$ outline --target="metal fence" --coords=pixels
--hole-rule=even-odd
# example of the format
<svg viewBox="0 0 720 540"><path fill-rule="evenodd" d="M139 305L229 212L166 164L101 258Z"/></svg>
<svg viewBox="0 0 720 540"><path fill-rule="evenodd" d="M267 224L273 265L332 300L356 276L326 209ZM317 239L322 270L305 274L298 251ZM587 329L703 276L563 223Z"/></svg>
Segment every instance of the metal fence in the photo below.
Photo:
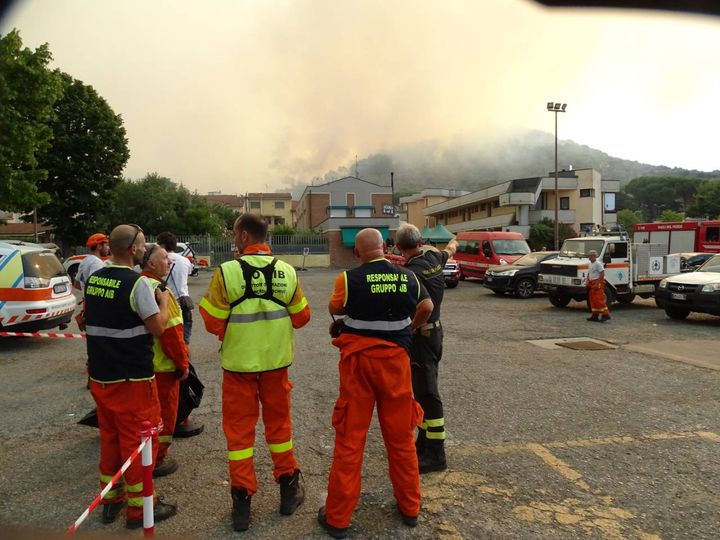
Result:
<svg viewBox="0 0 720 540"><path fill-rule="evenodd" d="M190 235L181 235L177 237L178 241L189 244L197 256L210 256L211 266L216 266L234 258L235 243L232 236ZM320 234L307 235L303 234L293 235L270 235L268 241L274 254L303 254L306 248L310 254L325 254L329 253L327 238ZM86 253L90 251L84 246L75 246L73 250L75 254ZM156 237L152 235L146 235L146 242L155 242Z"/></svg>
<svg viewBox="0 0 720 540"><path fill-rule="evenodd" d="M212 266L216 266L234 258L235 245L232 236L188 235L178 236L178 241L189 244L198 256L210 256ZM308 253L317 254L325 254L329 252L327 239L322 235L270 235L268 241L274 254L303 254L305 249L309 249ZM155 236L147 236L147 243L155 240Z"/></svg>

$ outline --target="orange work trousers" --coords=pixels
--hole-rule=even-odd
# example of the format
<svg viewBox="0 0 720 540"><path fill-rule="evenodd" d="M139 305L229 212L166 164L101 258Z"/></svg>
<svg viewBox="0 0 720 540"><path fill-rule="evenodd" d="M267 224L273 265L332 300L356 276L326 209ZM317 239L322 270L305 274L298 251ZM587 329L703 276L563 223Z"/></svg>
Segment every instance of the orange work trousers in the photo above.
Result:
<svg viewBox="0 0 720 540"><path fill-rule="evenodd" d="M167 455L169 447L172 443L174 430L176 424L179 400L179 380L175 372L159 372L155 374L161 411L161 415L163 426L159 434L159 447L157 457L157 463L161 463Z"/></svg>
<svg viewBox="0 0 720 540"><path fill-rule="evenodd" d="M265 437L270 450L274 466L274 478L278 483L280 476L293 473L298 466L293 450L290 393L293 388L288 376L288 368L283 368L271 371L256 373L241 373L224 370L222 393L222 409L223 429L226 436L231 486L245 488L250 496L257 492L257 482L253 460L256 425L259 417L261 403Z"/></svg>
<svg viewBox="0 0 720 540"><path fill-rule="evenodd" d="M591 280L588 284L588 294L591 310L594 315L602 315L606 316L610 314L606 303L606 299L604 287L605 284L603 280Z"/></svg>
<svg viewBox="0 0 720 540"><path fill-rule="evenodd" d="M107 384L90 381L91 393L96 403L100 436L100 460L99 467L102 489L107 484L140 443L141 422L148 420L153 426L159 426L161 419L156 382L154 379L145 381L129 381ZM125 486L121 483L111 490L103 500L103 504L120 502L128 498L127 519L140 519L142 515L142 491L143 485L141 459L139 455L124 473ZM153 464L157 455L158 443L158 436L152 436Z"/></svg>
<svg viewBox="0 0 720 540"><path fill-rule="evenodd" d="M413 398L409 355L404 348L383 340L345 333L333 340L333 344L341 349L341 359L339 363L340 389L331 420L336 432L333 462L331 466L326 504L326 519L331 526L342 528L348 527L361 490L361 473L364 447L375 404L389 463L389 474L398 507L405 516L419 515L421 498L418 464L414 443L414 430L422 422L423 410Z"/></svg>

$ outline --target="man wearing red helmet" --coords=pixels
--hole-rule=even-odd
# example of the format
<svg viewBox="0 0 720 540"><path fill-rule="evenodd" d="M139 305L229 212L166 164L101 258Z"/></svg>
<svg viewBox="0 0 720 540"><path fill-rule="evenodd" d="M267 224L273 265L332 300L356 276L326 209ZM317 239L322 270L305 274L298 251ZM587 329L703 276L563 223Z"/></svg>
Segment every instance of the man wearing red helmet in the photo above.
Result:
<svg viewBox="0 0 720 540"><path fill-rule="evenodd" d="M103 267L105 263L103 258L107 258L110 252L109 247L109 239L105 234L99 233L95 233L88 238L86 245L90 250L90 254L80 262L75 278L74 287L80 291L84 291L85 285L90 275Z"/></svg>

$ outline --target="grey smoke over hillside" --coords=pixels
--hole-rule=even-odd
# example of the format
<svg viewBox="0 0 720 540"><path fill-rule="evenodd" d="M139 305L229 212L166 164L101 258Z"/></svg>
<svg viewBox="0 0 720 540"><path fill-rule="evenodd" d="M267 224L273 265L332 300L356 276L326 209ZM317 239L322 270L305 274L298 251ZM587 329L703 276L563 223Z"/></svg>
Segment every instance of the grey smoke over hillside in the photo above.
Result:
<svg viewBox="0 0 720 540"><path fill-rule="evenodd" d="M429 187L474 190L506 180L550 174L554 169L554 138L552 134L538 131L530 131L491 145L483 145L478 140L458 138L448 144L430 140L387 151L379 152L357 160L357 172L360 178L382 185L390 185L390 171L394 171L395 191L414 191ZM622 185L639 176L695 176L720 177L720 171L706 172L646 164L614 157L602 151L568 140L560 140L558 144L558 169L568 169L593 168L599 171L604 179L620 180ZM299 197L306 185L324 183L340 178L356 174L356 163L352 162L327 172L324 176L293 184L290 189L295 197Z"/></svg>

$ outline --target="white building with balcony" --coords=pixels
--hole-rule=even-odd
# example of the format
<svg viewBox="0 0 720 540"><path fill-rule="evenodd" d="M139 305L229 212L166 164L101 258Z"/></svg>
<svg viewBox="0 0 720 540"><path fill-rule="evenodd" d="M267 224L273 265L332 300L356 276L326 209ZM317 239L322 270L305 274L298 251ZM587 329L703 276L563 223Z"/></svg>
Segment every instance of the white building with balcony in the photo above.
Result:
<svg viewBox="0 0 720 540"><path fill-rule="evenodd" d="M545 218L555 220L555 179L552 173L546 177L525 178L506 181L423 209L423 214L448 228L452 232L475 230L497 230L521 232L527 238L531 226ZM578 233L599 224L611 227L616 224L616 211L615 198L620 189L619 181L602 179L600 173L592 168L558 172L558 222L572 226Z"/></svg>

